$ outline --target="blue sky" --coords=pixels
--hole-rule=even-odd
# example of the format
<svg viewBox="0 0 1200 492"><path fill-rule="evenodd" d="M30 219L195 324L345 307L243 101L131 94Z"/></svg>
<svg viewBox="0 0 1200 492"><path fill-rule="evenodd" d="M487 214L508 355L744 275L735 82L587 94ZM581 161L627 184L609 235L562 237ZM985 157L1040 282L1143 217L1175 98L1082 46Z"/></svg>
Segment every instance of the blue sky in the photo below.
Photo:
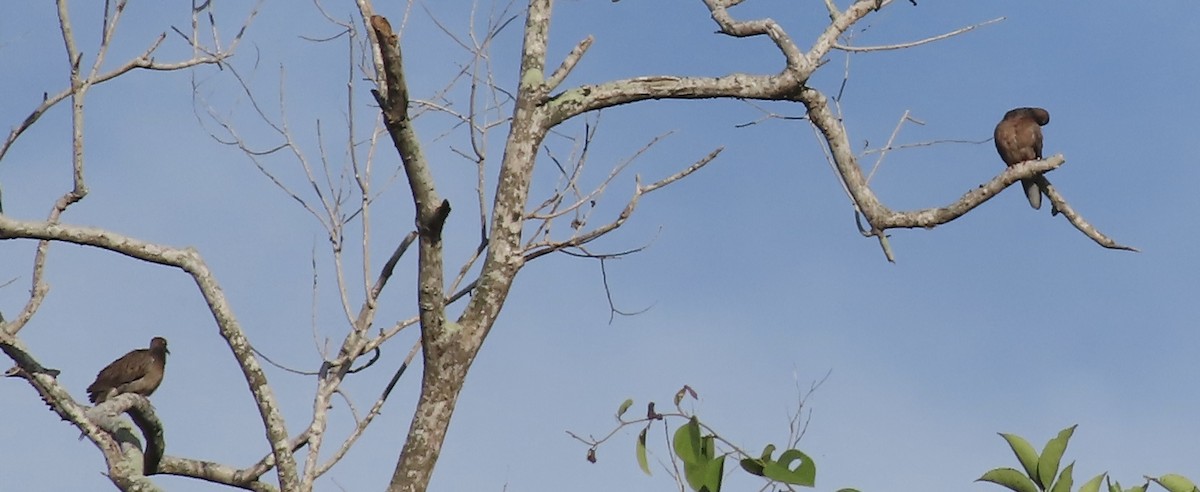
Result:
<svg viewBox="0 0 1200 492"><path fill-rule="evenodd" d="M1016 187L948 225L929 231L893 231L894 266L854 228L852 210L805 121L775 121L737 129L760 114L738 101L650 102L603 112L587 178L592 184L658 134L675 132L631 166L644 180L666 176L724 144L723 156L695 176L645 198L627 226L594 245L601 252L651 244L644 252L608 264L608 280L619 308L650 311L610 322L597 262L550 255L527 265L470 375L432 486L433 490L674 490L663 469L646 478L636 467L633 428L601 447L596 465L564 431L604 435L624 398L666 404L683 383L700 391L694 410L726 437L753 451L784 440L799 388L831 375L808 402L813 418L801 447L818 461L818 490L1001 490L973 480L992 467L1017 465L997 432L1015 432L1040 445L1064 426L1080 424L1066 456L1080 481L1107 470L1124 483L1173 471L1200 479L1196 381L1200 373L1194 215L1200 209L1198 152L1190 142L1198 121L1200 4L1078 6L1060 2L921 2L898 2L855 27L857 45L911 41L1003 16L1006 20L936 44L853 56L842 108L852 140L860 148L880 146L906 109L926 125L903 127L898 142L987 139L1000 116L1014 106L1043 106L1051 112L1044 148L1068 160L1048 177L1091 223L1142 254L1103 250L1047 210L1032 211ZM250 140L266 148L277 142L252 116L228 73L202 67L194 72L136 73L94 88L88 98L86 157L91 195L66 213L65 222L106 228L153 242L198 248L217 275L251 341L262 351L292 366L316 368L312 321L337 344L346 329L333 291L327 240L313 218L269 183L239 152L213 142L193 112L192 82L215 108L232 114ZM244 466L268 451L249 394L195 287L183 273L83 247L56 244L49 259L50 296L20 336L80 399L99 367L158 334L172 343L167 379L152 399L167 431L168 453ZM597 40L566 85L642 75L707 75L778 71L783 59L765 40L721 37L700 2L578 0L557 2L550 46L556 61L588 33ZM346 42L310 43L337 33L309 3L267 2L233 61L274 115L283 66L290 124L315 157L317 119L333 144L345 141ZM92 490L107 487L101 455L47 409L25 383L6 379L0 386L0 490ZM67 66L52 6L12 3L0 17L0 118L5 129L20 123L44 93L63 89ZM946 205L1003 169L991 142L943 145L891 153L872 182L881 199L897 210ZM62 105L44 116L0 163L5 213L25 220L41 219L69 184L69 113ZM416 399L417 371L405 376L367 436L318 486L320 490L382 490L390 477ZM413 97L429 97L468 59L430 19L465 34L468 2L434 3L415 10L402 39ZM417 120L443 194L456 206L446 229L448 264L455 270L477 242L472 167L450 151L466 144L461 133L433 141L451 126L449 118L432 114ZM160 32L188 25L188 6L133 3L107 66L139 53ZM806 48L827 16L821 3L753 0L733 10L738 17L773 16ZM0 241L0 284L0 312L11 318L25 305L34 244L29 241ZM373 272L412 224L408 192L398 180L375 207ZM377 396L417 336L413 330L392 340L379 364L345 385L361 412ZM272 369L268 374L295 432L308 422L313 380ZM386 324L413 314L413 258L406 258L386 294L379 321ZM491 59L502 87L514 88L520 19L499 37ZM87 57L100 23L94 8L78 2L72 15ZM836 52L811 84L832 95L841 82L846 59ZM611 186L595 220L615 214L633 187L632 173ZM292 185L305 182L294 159L276 158L266 162ZM380 188L399 160L384 146L376 162ZM187 56L186 46L172 34L158 55L161 61ZM158 477L172 491L214 488L186 479ZM222 4L223 27L231 34L242 10ZM359 86L356 116L370 123L369 95ZM330 438L346 432L348 417L339 401ZM542 159L536 180L543 197L554 166ZM756 490L760 484L734 472L730 490ZM314 315L311 267L315 250L321 286ZM781 114L802 115L800 106L764 104ZM652 460L666 458L666 446L651 440ZM352 4L325 5L336 15L350 15ZM497 137L490 150L492 174L502 148ZM401 7L380 4L398 26ZM558 154L569 152L569 141L551 138ZM567 136L583 127L576 121L561 128Z"/></svg>

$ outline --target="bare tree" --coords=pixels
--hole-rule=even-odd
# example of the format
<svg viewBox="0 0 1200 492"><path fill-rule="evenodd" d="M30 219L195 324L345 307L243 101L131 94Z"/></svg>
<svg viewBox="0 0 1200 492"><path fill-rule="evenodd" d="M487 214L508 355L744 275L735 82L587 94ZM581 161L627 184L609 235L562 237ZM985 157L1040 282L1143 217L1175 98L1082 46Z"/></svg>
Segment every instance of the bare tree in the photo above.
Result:
<svg viewBox="0 0 1200 492"><path fill-rule="evenodd" d="M346 21L321 11L351 46L346 111L350 114L345 164L335 164L319 134L320 156L310 157L284 115L271 118L230 59L256 12L251 10L232 39L221 40L209 1L193 5L191 31L173 30L196 54L190 59L166 64L151 57L166 35L153 42L144 54L109 72L99 71L126 2L107 4L104 35L89 70L76 43L66 1L60 0L59 19L70 67L71 86L45 98L9 135L0 150L0 157L49 108L70 98L73 127L73 183L44 220L22 220L0 214L0 239L37 240L29 299L20 314L0 324L0 347L17 363L7 374L25 379L57 414L83 431L105 456L111 481L121 490L157 490L147 474L173 474L250 490L305 491L344 457L381 411L408 360L363 415L353 411L353 431L339 442L326 443L331 409L347 378L378 361L381 348L407 327L419 326L419 343L407 352L410 361L419 350L423 359L420 396L388 490L427 490L466 376L503 307L518 273L526 263L556 252L603 260L619 253L594 251L589 244L624 225L645 195L683 179L719 157L722 148L708 149L672 174L645 184L639 178L632 193L616 216L593 220L597 200L637 154L612 169L607 178L589 188L581 181L596 120L591 120L569 155L561 157L545 140L566 122L613 107L660 99L730 99L797 102L825 144L829 159L862 221L861 234L879 239L891 261L886 230L898 228L932 228L958 218L1021 179L1042 179L1054 206L1078 229L1104 247L1126 249L1090 226L1041 175L1064 164L1062 155L1010 167L953 203L925 210L895 211L883 204L872 190L830 97L806 83L837 49L848 53L915 46L971 30L886 48L849 46L846 30L893 1L859 0L843 8L825 0L829 23L808 43L799 43L773 19L737 19L729 10L743 0L703 0L720 35L742 38L766 37L783 56L784 64L775 74L734 73L716 78L653 74L593 84L564 85L574 68L584 60L593 38L581 39L563 60L547 60L552 0L530 0L522 12L496 11L479 34L456 39L472 57L445 90L425 100L411 97L402 54L401 30L375 12L370 1L357 0L358 18ZM64 224L60 216L89 193L84 173L84 99L89 88L137 69L173 70L215 64L241 84L259 117L279 140L263 147L196 93L215 139L240 150L262 173L315 218L326 234L336 274L336 291L347 322L336 350L320 354L310 420L299 432L290 433L261 361L269 359L253 347L220 286L198 250L170 247L107 230ZM114 399L88 411L22 343L18 333L38 311L48 289L42 276L51 242L74 243L181 270L194 281L239 368L258 411L270 453L247 465L221 464L163 454L163 427L144 398L134 395ZM439 193L425 149L439 140L416 132L412 120L423 114L438 114L456 121L450 130L465 133L469 148L452 150L477 167L477 204L452 204ZM412 198L413 228L381 266L371 260L373 204L391 178L372 167L379 145L390 139ZM394 269L415 242L417 259L416 315L381 324L376 319ZM497 34L524 19L517 88L503 88L495 81L489 47ZM452 270L448 269L442 231L451 212L475 208L480 234L473 252ZM559 172L558 184L544 197L533 196L533 174L541 150ZM308 186L297 190L262 159L287 155L303 174ZM144 453L130 425L105 417L128 411L150 444ZM378 124L364 132L355 127L355 112L374 111L378 105ZM507 132L500 159L487 151L489 136ZM466 104L443 104L450 87L467 88ZM278 483L265 482L267 472L274 472ZM363 285L352 285L355 275L362 275ZM359 87L368 82L371 98ZM485 183L498 183L489 195Z"/></svg>

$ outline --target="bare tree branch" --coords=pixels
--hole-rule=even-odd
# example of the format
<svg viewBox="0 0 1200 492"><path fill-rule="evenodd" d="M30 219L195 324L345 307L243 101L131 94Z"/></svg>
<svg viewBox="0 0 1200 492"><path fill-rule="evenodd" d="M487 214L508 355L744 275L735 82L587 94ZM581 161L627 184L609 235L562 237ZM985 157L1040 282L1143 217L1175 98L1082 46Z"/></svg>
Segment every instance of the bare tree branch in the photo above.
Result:
<svg viewBox="0 0 1200 492"><path fill-rule="evenodd" d="M1028 179L1055 168L1066 161L1060 154L1041 161L1029 162L1010 167L987 183L967 193L956 202L942 208L903 212L892 211L880 202L868 185L853 154L841 123L830 110L824 95L814 89L807 88L800 93L800 99L806 106L810 119L828 143L830 153L839 175L847 187L856 207L870 223L869 235L885 240L884 231L895 228L930 228L954 220L997 194L1006 187L1023 178ZM1129 247L1119 245L1088 226L1075 226L1102 246L1113 249L1136 250ZM1067 205L1060 195L1057 200L1052 199L1059 211ZM1081 217L1076 216L1072 223L1086 224ZM1058 201L1064 202L1060 208Z"/></svg>
<svg viewBox="0 0 1200 492"><path fill-rule="evenodd" d="M551 74L546 83L548 91L552 91L560 85L570 73L586 52L594 42L594 36L588 36L577 44L567 56L556 70Z"/></svg>
<svg viewBox="0 0 1200 492"><path fill-rule="evenodd" d="M194 478L224 485L257 492L278 492L277 488L254 478L248 478L249 474L244 470L238 470L223 464L208 461L188 459L170 456L165 456L159 466L159 473Z"/></svg>
<svg viewBox="0 0 1200 492"><path fill-rule="evenodd" d="M406 440L390 486L393 490L401 480L405 487L426 487L443 440L454 400L463 378L455 374L443 374L445 370L466 372L464 364L448 364L440 358L449 351L461 349L456 333L459 327L446 328L443 258L441 233L450 209L449 202L439 198L426 160L408 114L408 91L398 38L385 18L373 15L370 22L379 42L378 47L383 59L386 92L377 89L374 93L384 115L384 121L403 163L416 209L416 226L419 236L418 271L418 301L424 361L422 392L410 429L410 438ZM423 438L413 438L414 432Z"/></svg>
<svg viewBox="0 0 1200 492"><path fill-rule="evenodd" d="M525 260L528 261L565 248L578 247L594 240L618 228L625 223L633 213L641 197L645 195L690 175L716 159L724 149L723 147L715 150L686 168L672 175L645 186L641 185L640 178L636 180L634 193L616 219L604 225L583 233L578 233L569 239L560 241L552 241L548 240L531 244L525 248Z"/></svg>
<svg viewBox="0 0 1200 492"><path fill-rule="evenodd" d="M1100 232L1088 222L1069 205L1065 199L1050 183L1043 175L1036 175L1032 178L1040 183L1041 188L1051 200L1053 208L1063 215L1076 228L1098 244L1106 248L1111 249L1139 252L1138 248L1119 244L1114 240Z"/></svg>
<svg viewBox="0 0 1200 492"><path fill-rule="evenodd" d="M157 417L148 399L141 395L128 393L119 395L106 401L87 411L89 418L119 441L123 447L132 446L136 449L127 453L143 453L141 475L151 475L157 473L165 451L165 442L163 426ZM133 421L141 431L146 441L144 449L137 437L129 432L129 427L119 416L124 413L128 413Z"/></svg>
<svg viewBox="0 0 1200 492"><path fill-rule="evenodd" d="M212 273L195 250L172 248L142 241L105 230L46 222L17 221L0 215L0 240L19 238L60 241L100 248L151 263L179 268L191 275L205 299L223 337L237 360L256 403L265 428L266 436L276 456L282 489L289 490L298 482L296 467L288 441L284 419L264 374L224 294Z"/></svg>
<svg viewBox="0 0 1200 492"><path fill-rule="evenodd" d="M145 475L147 465L138 440L132 431L132 427L122 421L108 421L109 432L92 419L85 407L76 403L67 390L60 385L55 377L58 371L46 369L32 357L17 338L0 333L0 349L16 363L15 367L6 372L7 376L24 378L39 394L44 402L63 419L77 426L95 444L105 457L110 479L120 490L129 490L136 487L140 490L154 491L159 490ZM139 397L130 395L107 407L115 408L119 405L133 405L129 400ZM159 456L162 448L159 440Z"/></svg>
<svg viewBox="0 0 1200 492"><path fill-rule="evenodd" d="M53 105L72 98L72 184L41 223L0 217L0 239L38 240L30 299L12 323L0 319L0 346L18 364L5 374L25 379L60 416L78 426L104 453L114 484L123 489L154 487L145 477L158 471L256 491L313 490L315 481L343 459L378 414L419 349L423 358L421 393L390 484L390 491L424 491L428 486L467 373L501 311L517 274L527 262L554 252L599 260L611 317L620 314L609 286L606 260L638 250L598 254L589 243L619 228L632 216L642 196L685 178L717 158L721 146L675 173L644 186L638 175L625 207L605 224L589 223L597 200L631 163L659 140L653 140L590 188L581 186L595 128L589 121L565 158L546 137L572 118L609 107L656 99L738 98L757 108L765 119L808 119L853 205L863 235L878 238L888 260L894 259L886 231L893 228L930 228L957 219L1022 178L1038 180L1054 205L1074 227L1104 247L1130 250L1097 231L1076 212L1042 174L1065 163L1062 155L1015 165L944 207L895 212L880 201L868 184L890 150L922 144L895 145L900 126L911 119L907 112L881 150L867 177L849 143L838 106L807 82L834 49L847 52L846 83L849 54L917 46L961 34L1003 18L902 45L850 47L849 27L892 0L859 0L840 10L833 0L823 1L830 20L806 51L772 18L737 20L728 11L743 0L701 0L723 36L769 38L784 60L777 73L687 77L657 73L560 89L594 42L592 35L580 40L556 67L546 64L552 0L528 0L516 92L502 89L496 79L489 50L497 35L518 18L506 6L477 33L474 6L467 35L457 35L426 8L434 24L470 57L448 84L426 99L410 97L400 43L402 32L375 13L370 0L355 0L367 35L363 38L357 19L339 19L318 2L316 9L339 30L333 36L304 36L315 42L346 41L349 64L345 67L347 132L344 139L315 122L317 157L304 153L304 139L291 131L281 70L278 118L268 118L240 72L226 61L245 33L245 25L224 49L214 24L213 2L193 2L191 33L173 30L191 45L193 58L172 64L155 63L151 57L166 37L161 34L142 55L103 75L99 70L121 19L127 0L107 2L99 49L77 47L65 1L58 0L59 18L70 72L70 88L44 100L0 145L0 160L15 141ZM104 230L60 224L61 213L88 194L83 157L83 103L89 88L135 69L173 70L213 63L234 77L260 118L277 133L278 142L263 148L250 145L228 119L205 106L224 144L238 147L268 179L319 221L329 238L337 292L349 329L335 355L317 325L317 262L313 260L313 333L321 357L310 422L291 438L258 360L222 292L198 252L146 242ZM255 399L271 452L246 468L164 455L163 429L145 398L114 399L86 413L56 382L57 371L43 367L23 350L16 335L38 310L49 288L42 277L49 244L56 241L85 245L188 272L198 286ZM452 209L437 191L423 145L468 135L445 146L475 167L479 241L466 257L447 287L441 234ZM415 208L415 230L402 239L382 266L372 263L372 202L379 194L371 171L376 145L385 130L401 160L392 180L403 170ZM419 323L421 334L376 401L362 415L342 384L346 378L383 360L381 345L407 327ZM412 242L418 242L416 315L371 333L383 290ZM531 181L541 149L561 173L548 199L530 206ZM354 427L332 453L321 454L336 394L343 399ZM356 83L366 77L381 114L368 134L360 133ZM279 152L296 161L308 187L289 187L283 176L265 166L266 156ZM451 121L445 132L422 142L412 123L421 114L444 115ZM488 133L498 128L509 131L497 174L489 175ZM756 99L804 105L805 116L783 116L753 103ZM145 454L126 437L135 436L115 408L129 412L148 440ZM552 221L571 221L566 237L551 237ZM199 18L208 15L212 46L203 46ZM345 234L360 231L360 252L345 248ZM272 469L278 472L279 487L260 481ZM790 425L794 435L802 433L799 408ZM294 454L306 448L306 461L300 469ZM469 92L466 107L450 96ZM486 184L496 182L489 210ZM342 164L331 143L345 146ZM86 71L82 53L96 52ZM452 319L447 307L463 309ZM408 1L402 26L414 5ZM346 269L350 257L362 263ZM651 409L647 419L662 418Z"/></svg>
<svg viewBox="0 0 1200 492"><path fill-rule="evenodd" d="M909 48L922 45L949 38L991 24L1000 22L1006 19L1004 16L968 26L949 32L939 35L911 42L889 45L857 47L838 44L833 45L834 49L850 52L865 52L895 50Z"/></svg>

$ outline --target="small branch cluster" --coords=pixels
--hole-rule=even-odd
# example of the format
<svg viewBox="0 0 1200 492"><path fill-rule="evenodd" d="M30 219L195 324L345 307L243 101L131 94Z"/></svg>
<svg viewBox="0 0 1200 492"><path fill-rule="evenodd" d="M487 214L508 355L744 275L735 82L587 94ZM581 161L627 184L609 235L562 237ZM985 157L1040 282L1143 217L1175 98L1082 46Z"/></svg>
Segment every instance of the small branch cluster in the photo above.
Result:
<svg viewBox="0 0 1200 492"><path fill-rule="evenodd" d="M11 322L0 319L0 346L18 364L5 375L24 378L61 417L77 426L104 453L112 482L123 490L158 490L144 475L168 471L162 428L147 400L137 395L122 396L86 412L55 379L56 371L43 368L23 347L18 334L38 310L49 289L43 275L51 242L65 242L95 247L151 263L178 268L191 276L206 300L220 330L242 368L254 394L268 435L279 442L287 438L282 416L247 341L214 277L195 251L168 247L102 230L61 224L58 220L68 207L88 196L83 148L85 98L91 86L108 82L136 69L170 71L222 63L232 55L258 8L248 12L244 25L227 45L222 46L213 24L213 48L199 42L198 28L205 8L193 9L191 37L175 30L193 49L193 58L171 63L157 62L153 56L167 35L159 35L142 54L107 72L100 72L126 7L126 0L105 3L103 31L90 68L85 70L83 53L76 41L66 0L57 2L59 23L70 68L70 87L52 96L47 94L26 119L12 129L0 147L1 160L12 146L48 110L64 100L71 99L72 141L72 188L55 202L45 221L22 221L0 214L0 240L33 239L39 242L34 254L31 295L24 308ZM144 454L128 425L113 417L121 413L129 413L148 441ZM280 467L281 483L290 484L295 471ZM289 462L287 451L280 449Z"/></svg>

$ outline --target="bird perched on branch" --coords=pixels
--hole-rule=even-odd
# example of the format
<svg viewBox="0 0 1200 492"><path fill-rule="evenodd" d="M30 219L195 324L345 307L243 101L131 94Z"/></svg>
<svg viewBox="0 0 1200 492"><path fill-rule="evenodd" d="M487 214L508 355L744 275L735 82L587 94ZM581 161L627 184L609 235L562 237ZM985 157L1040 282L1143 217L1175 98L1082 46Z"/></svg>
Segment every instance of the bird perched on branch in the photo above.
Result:
<svg viewBox="0 0 1200 492"><path fill-rule="evenodd" d="M997 125L994 132L995 147L1002 159L1009 167L1023 162L1042 159L1043 137L1041 127L1049 123L1050 117L1048 111L1042 108L1023 107L1010 110ZM1030 204L1035 209L1040 209L1042 192L1035 180L1023 179L1022 184Z"/></svg>
<svg viewBox="0 0 1200 492"><path fill-rule="evenodd" d="M159 337L155 337L151 340L149 348L133 350L113 362L100 371L95 380L87 389L89 400L94 404L102 403L108 399L123 393L136 393L148 397L155 391L162 381L164 374L166 356L169 352L166 339Z"/></svg>

